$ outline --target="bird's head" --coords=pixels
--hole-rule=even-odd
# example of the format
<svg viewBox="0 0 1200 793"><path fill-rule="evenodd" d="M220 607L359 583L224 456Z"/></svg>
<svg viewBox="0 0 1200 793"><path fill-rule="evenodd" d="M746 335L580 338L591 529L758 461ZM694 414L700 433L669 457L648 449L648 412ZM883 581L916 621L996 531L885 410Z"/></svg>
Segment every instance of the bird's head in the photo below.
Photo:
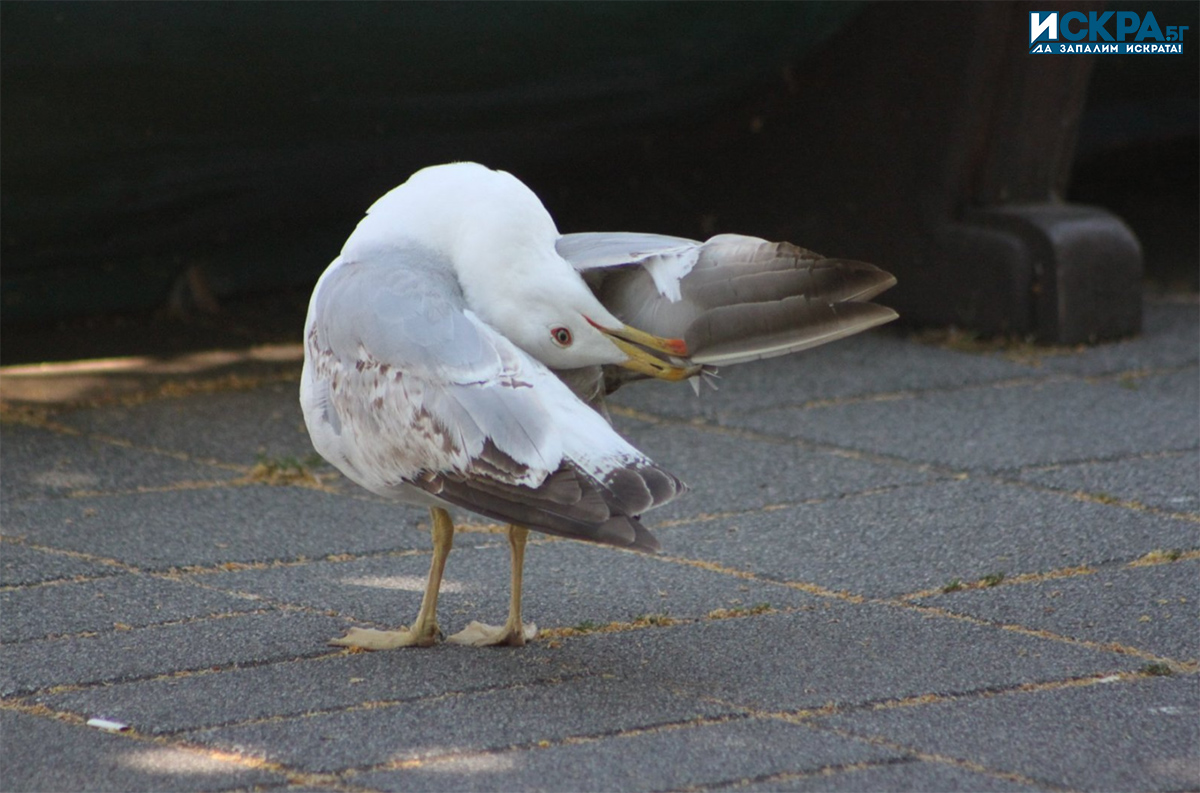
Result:
<svg viewBox="0 0 1200 793"><path fill-rule="evenodd" d="M395 249L397 239L406 239L450 257L470 309L529 354L551 368L566 369L613 363L660 379L681 380L701 370L686 359L688 351L683 340L660 338L625 325L599 302L570 263L557 254L553 245L559 234L551 217L535 194L512 175L472 163L456 163L423 169L374 204L344 248L342 256L349 259Z"/></svg>
<svg viewBox="0 0 1200 793"><path fill-rule="evenodd" d="M699 367L686 360L688 350L684 340L658 337L627 325L613 315L597 300L573 270L568 277L552 278L525 291L521 300L510 304L520 308L494 320L507 337L535 358L555 370L610 364L618 365L643 374L665 380L681 380L698 373Z"/></svg>

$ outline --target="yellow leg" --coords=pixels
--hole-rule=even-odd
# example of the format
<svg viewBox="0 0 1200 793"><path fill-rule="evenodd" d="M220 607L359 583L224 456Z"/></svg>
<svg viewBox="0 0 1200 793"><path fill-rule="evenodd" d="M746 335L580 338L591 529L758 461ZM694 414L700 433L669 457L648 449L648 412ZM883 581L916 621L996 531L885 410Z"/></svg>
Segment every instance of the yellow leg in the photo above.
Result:
<svg viewBox="0 0 1200 793"><path fill-rule="evenodd" d="M537 631L536 625L521 623L521 601L524 552L529 529L513 524L508 529L511 558L511 584L509 614L505 624L499 628L472 621L463 631L448 637L447 642L477 646L504 645L513 646L522 646L536 635Z"/></svg>
<svg viewBox="0 0 1200 793"><path fill-rule="evenodd" d="M345 636L331 640L329 644L372 650L384 650L407 646L431 646L437 642L440 632L436 619L437 600L446 560L453 543L454 525L447 510L431 507L433 551L430 572L417 619L410 628L402 628L396 631L351 628Z"/></svg>

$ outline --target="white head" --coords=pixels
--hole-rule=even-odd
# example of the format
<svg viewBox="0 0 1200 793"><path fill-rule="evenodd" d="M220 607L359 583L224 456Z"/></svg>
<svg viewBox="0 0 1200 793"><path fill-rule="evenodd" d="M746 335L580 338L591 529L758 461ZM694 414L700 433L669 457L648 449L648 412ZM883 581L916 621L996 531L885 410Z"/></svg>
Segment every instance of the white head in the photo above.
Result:
<svg viewBox="0 0 1200 793"><path fill-rule="evenodd" d="M482 299L468 300L477 314L529 354L548 366L561 369L607 364L619 364L629 358L629 354L618 346L613 335L626 327L598 301L570 265L555 254L551 248L542 267L531 268L531 275L493 277Z"/></svg>
<svg viewBox="0 0 1200 793"><path fill-rule="evenodd" d="M624 325L596 299L574 268L555 251L558 229L537 196L514 176L473 163L455 163L422 169L376 202L343 247L342 257L350 259L394 246L404 238L449 253L469 308L526 352L551 368L563 369L614 363L665 379L680 379L694 372L650 354L645 348L681 358L687 351L682 341L655 337Z"/></svg>

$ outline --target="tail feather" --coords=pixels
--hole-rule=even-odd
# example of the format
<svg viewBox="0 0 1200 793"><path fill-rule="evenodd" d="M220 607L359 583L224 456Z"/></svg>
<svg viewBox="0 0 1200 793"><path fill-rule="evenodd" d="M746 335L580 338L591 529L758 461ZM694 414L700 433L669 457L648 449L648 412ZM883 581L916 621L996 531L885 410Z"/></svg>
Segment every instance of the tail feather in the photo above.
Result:
<svg viewBox="0 0 1200 793"><path fill-rule="evenodd" d="M894 276L871 264L852 260L828 258L786 242L772 243L752 238L724 234L704 244L697 265L681 283L683 298L699 307L701 313L691 322L684 335L695 362L706 364L730 364L795 352L849 336L896 318L893 310L867 302L896 283Z"/></svg>
<svg viewBox="0 0 1200 793"><path fill-rule="evenodd" d="M706 312L692 324L684 338L693 353L692 360L700 364L727 365L797 352L843 338L895 319L897 315L893 310L873 303L829 303L810 300L803 296L792 296L779 301L721 306Z"/></svg>
<svg viewBox="0 0 1200 793"><path fill-rule="evenodd" d="M673 300L645 267L660 251L680 259L687 252L688 240L632 234L567 235L559 249L580 269L593 274L592 284L601 302L623 321L658 336L686 339L693 362L704 364L731 364L799 351L851 335L897 318L893 310L867 302L895 284L896 278L876 266L855 260L828 258L787 242L771 242L755 237L727 234L691 244L695 263L670 271L678 280L678 299Z"/></svg>
<svg viewBox="0 0 1200 793"><path fill-rule="evenodd" d="M777 300L796 294L833 303L849 301L866 301L895 284L895 278L873 265L843 259L820 259L795 268L782 269L716 268L696 271L683 281L683 297L707 308L740 303L756 303Z"/></svg>

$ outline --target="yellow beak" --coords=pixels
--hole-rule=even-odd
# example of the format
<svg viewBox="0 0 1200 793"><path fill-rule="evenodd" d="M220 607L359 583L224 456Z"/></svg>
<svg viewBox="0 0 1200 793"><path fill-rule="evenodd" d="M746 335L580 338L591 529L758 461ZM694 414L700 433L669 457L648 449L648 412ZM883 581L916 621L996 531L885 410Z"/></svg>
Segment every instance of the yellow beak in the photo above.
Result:
<svg viewBox="0 0 1200 793"><path fill-rule="evenodd" d="M702 367L682 360L689 352L684 340L658 337L627 325L615 330L603 327L588 319L590 323L608 337L610 341L629 357L619 366L656 378L672 381L682 380L698 374ZM672 360L667 360L655 355L651 351L663 353Z"/></svg>

